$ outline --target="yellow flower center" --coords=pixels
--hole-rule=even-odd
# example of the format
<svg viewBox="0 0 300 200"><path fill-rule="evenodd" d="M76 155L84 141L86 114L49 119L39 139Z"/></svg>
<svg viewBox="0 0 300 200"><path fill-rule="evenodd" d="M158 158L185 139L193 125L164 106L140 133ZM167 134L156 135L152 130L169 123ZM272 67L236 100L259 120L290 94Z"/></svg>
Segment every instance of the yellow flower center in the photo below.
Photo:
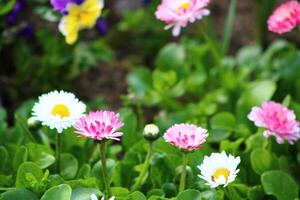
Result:
<svg viewBox="0 0 300 200"><path fill-rule="evenodd" d="M220 177L219 176L223 175L227 182L227 180L230 174L230 171L228 169L224 168L219 168L221 169L216 170L213 175L212 178L214 182L216 180Z"/></svg>
<svg viewBox="0 0 300 200"><path fill-rule="evenodd" d="M54 115L58 115L62 118L71 116L70 115L70 112L67 106L63 104L56 104L52 109L51 114Z"/></svg>
<svg viewBox="0 0 300 200"><path fill-rule="evenodd" d="M191 5L190 4L189 2L184 2L186 3L181 4L180 8L183 9L189 9Z"/></svg>

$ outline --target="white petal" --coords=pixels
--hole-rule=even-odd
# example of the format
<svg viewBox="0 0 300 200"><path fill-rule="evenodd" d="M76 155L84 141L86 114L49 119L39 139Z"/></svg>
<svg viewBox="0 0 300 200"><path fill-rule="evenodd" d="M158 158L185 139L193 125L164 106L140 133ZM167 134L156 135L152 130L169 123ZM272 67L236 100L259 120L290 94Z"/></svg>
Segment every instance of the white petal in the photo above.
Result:
<svg viewBox="0 0 300 200"><path fill-rule="evenodd" d="M179 35L181 31L181 26L176 24L173 28L172 33L173 36L175 37L179 36Z"/></svg>
<svg viewBox="0 0 300 200"><path fill-rule="evenodd" d="M97 196L94 194L91 195L91 200L98 200Z"/></svg>

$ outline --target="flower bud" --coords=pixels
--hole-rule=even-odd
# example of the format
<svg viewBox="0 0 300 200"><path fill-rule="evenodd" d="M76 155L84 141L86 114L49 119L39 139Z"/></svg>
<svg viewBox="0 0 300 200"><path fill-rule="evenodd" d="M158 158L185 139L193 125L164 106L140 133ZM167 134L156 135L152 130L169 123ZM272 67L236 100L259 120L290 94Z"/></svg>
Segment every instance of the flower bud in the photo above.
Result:
<svg viewBox="0 0 300 200"><path fill-rule="evenodd" d="M28 127L33 128L31 127L36 127L38 125L38 121L33 117L29 117L31 118L28 118L27 123Z"/></svg>
<svg viewBox="0 0 300 200"><path fill-rule="evenodd" d="M160 137L159 130L159 128L154 124L149 124L145 126L143 134L145 139L149 141L154 141Z"/></svg>

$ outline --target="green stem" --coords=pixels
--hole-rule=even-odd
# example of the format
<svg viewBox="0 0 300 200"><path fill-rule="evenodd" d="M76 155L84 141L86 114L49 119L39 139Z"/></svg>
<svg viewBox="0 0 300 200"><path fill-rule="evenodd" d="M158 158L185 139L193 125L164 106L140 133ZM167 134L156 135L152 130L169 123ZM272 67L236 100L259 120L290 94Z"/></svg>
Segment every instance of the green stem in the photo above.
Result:
<svg viewBox="0 0 300 200"><path fill-rule="evenodd" d="M187 153L183 153L182 164L182 171L180 181L179 192L180 192L184 191L185 187L186 175L186 169L188 160L187 155Z"/></svg>
<svg viewBox="0 0 300 200"><path fill-rule="evenodd" d="M60 173L60 162L61 146L61 134L63 133L56 133L56 172L59 173Z"/></svg>
<svg viewBox="0 0 300 200"><path fill-rule="evenodd" d="M99 144L100 148L100 152L102 168L102 173L104 181L106 191L105 200L106 200L110 197L111 197L110 183L109 182L107 168L106 164L105 147L105 141L101 141Z"/></svg>
<svg viewBox="0 0 300 200"><path fill-rule="evenodd" d="M0 191L6 191L16 189L16 188L11 187L9 188L0 187Z"/></svg>
<svg viewBox="0 0 300 200"><path fill-rule="evenodd" d="M142 170L139 175L136 182L135 183L132 187L131 190L134 191L139 190L141 187L143 183L143 181L145 177L149 167L152 154L153 149L152 144L152 142L150 142L149 145L147 155L144 163L143 166Z"/></svg>
<svg viewBox="0 0 300 200"><path fill-rule="evenodd" d="M204 39L208 45L213 57L214 57L215 61L216 61L217 65L219 65L221 61L221 57L216 43L212 40L206 32L207 31L205 25L202 23L200 27L200 30L202 35Z"/></svg>
<svg viewBox="0 0 300 200"><path fill-rule="evenodd" d="M138 123L140 124L138 124L140 129L143 129L145 125L144 118L144 114L142 106L140 100L137 100L136 106L137 106L138 119Z"/></svg>
<svg viewBox="0 0 300 200"><path fill-rule="evenodd" d="M231 0L229 8L229 11L227 17L225 26L223 39L222 44L222 51L223 55L227 55L226 54L228 50L232 34L233 29L233 25L235 17L237 4L237 0Z"/></svg>

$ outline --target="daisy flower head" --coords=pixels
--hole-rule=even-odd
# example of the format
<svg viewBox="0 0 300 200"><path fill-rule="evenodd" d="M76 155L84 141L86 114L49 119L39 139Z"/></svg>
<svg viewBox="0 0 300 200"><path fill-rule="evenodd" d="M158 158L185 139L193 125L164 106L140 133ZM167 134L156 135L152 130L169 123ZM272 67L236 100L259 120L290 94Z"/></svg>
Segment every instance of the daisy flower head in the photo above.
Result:
<svg viewBox="0 0 300 200"><path fill-rule="evenodd" d="M110 139L119 141L121 136L123 135L123 133L118 131L118 129L122 127L124 123L119 121L120 115L115 113L111 111L97 111L95 112L90 112L90 113L83 116L75 123L74 127L76 130L76 132L84 137L86 137L101 141L106 139Z"/></svg>
<svg viewBox="0 0 300 200"><path fill-rule="evenodd" d="M234 181L239 171L240 170L236 168L240 162L240 157L235 157L229 154L228 157L224 151L221 153L212 153L209 157L205 156L202 164L197 166L201 173L199 176L200 178L204 179L211 188L215 188L221 185L225 187L230 183Z"/></svg>
<svg viewBox="0 0 300 200"><path fill-rule="evenodd" d="M264 135L265 137L274 136L279 144L284 143L282 142L287 141L291 144L294 144L300 137L300 128L299 123L296 119L294 112L286 107L280 104L275 102L269 101L270 102L265 102L259 107L253 107L251 111L248 116L249 119L254 122L256 126L260 127L265 128Z"/></svg>
<svg viewBox="0 0 300 200"><path fill-rule="evenodd" d="M48 126L52 129L57 129L58 133L61 133L65 129L70 127L82 116L86 109L86 105L77 99L74 94L68 92L62 91L53 91L46 94L40 95L38 102L34 104L33 111L33 119L42 122L42 125Z"/></svg>
<svg viewBox="0 0 300 200"><path fill-rule="evenodd" d="M207 136L208 138L207 130L192 124L175 124L167 130L163 137L164 137L165 141L169 143L174 146L187 151L191 151L199 149L206 140Z"/></svg>
<svg viewBox="0 0 300 200"><path fill-rule="evenodd" d="M300 4L299 2L295 0L290 0L292 1L287 1L283 3L277 8L275 9L273 13L269 18L267 22L269 30L276 33L281 34L288 32L295 28L295 27L299 25L300 21Z"/></svg>
<svg viewBox="0 0 300 200"><path fill-rule="evenodd" d="M172 32L173 36L178 36L180 33L182 27L186 27L189 23L193 23L197 20L199 20L206 16L210 14L210 11L208 9L204 8L209 4L210 0L175 0L177 1L171 0L162 0L162 3L159 5L155 14L157 19L164 21L167 25L164 29L168 29L173 27L173 31Z"/></svg>
<svg viewBox="0 0 300 200"><path fill-rule="evenodd" d="M85 29L93 28L101 14L102 10L104 6L104 0L85 0L80 4L79 4L72 2L68 2L66 6L66 10L65 13L66 13L61 20L59 25L59 29L62 34L66 37L66 42L69 44L73 44L76 42L80 30Z"/></svg>

